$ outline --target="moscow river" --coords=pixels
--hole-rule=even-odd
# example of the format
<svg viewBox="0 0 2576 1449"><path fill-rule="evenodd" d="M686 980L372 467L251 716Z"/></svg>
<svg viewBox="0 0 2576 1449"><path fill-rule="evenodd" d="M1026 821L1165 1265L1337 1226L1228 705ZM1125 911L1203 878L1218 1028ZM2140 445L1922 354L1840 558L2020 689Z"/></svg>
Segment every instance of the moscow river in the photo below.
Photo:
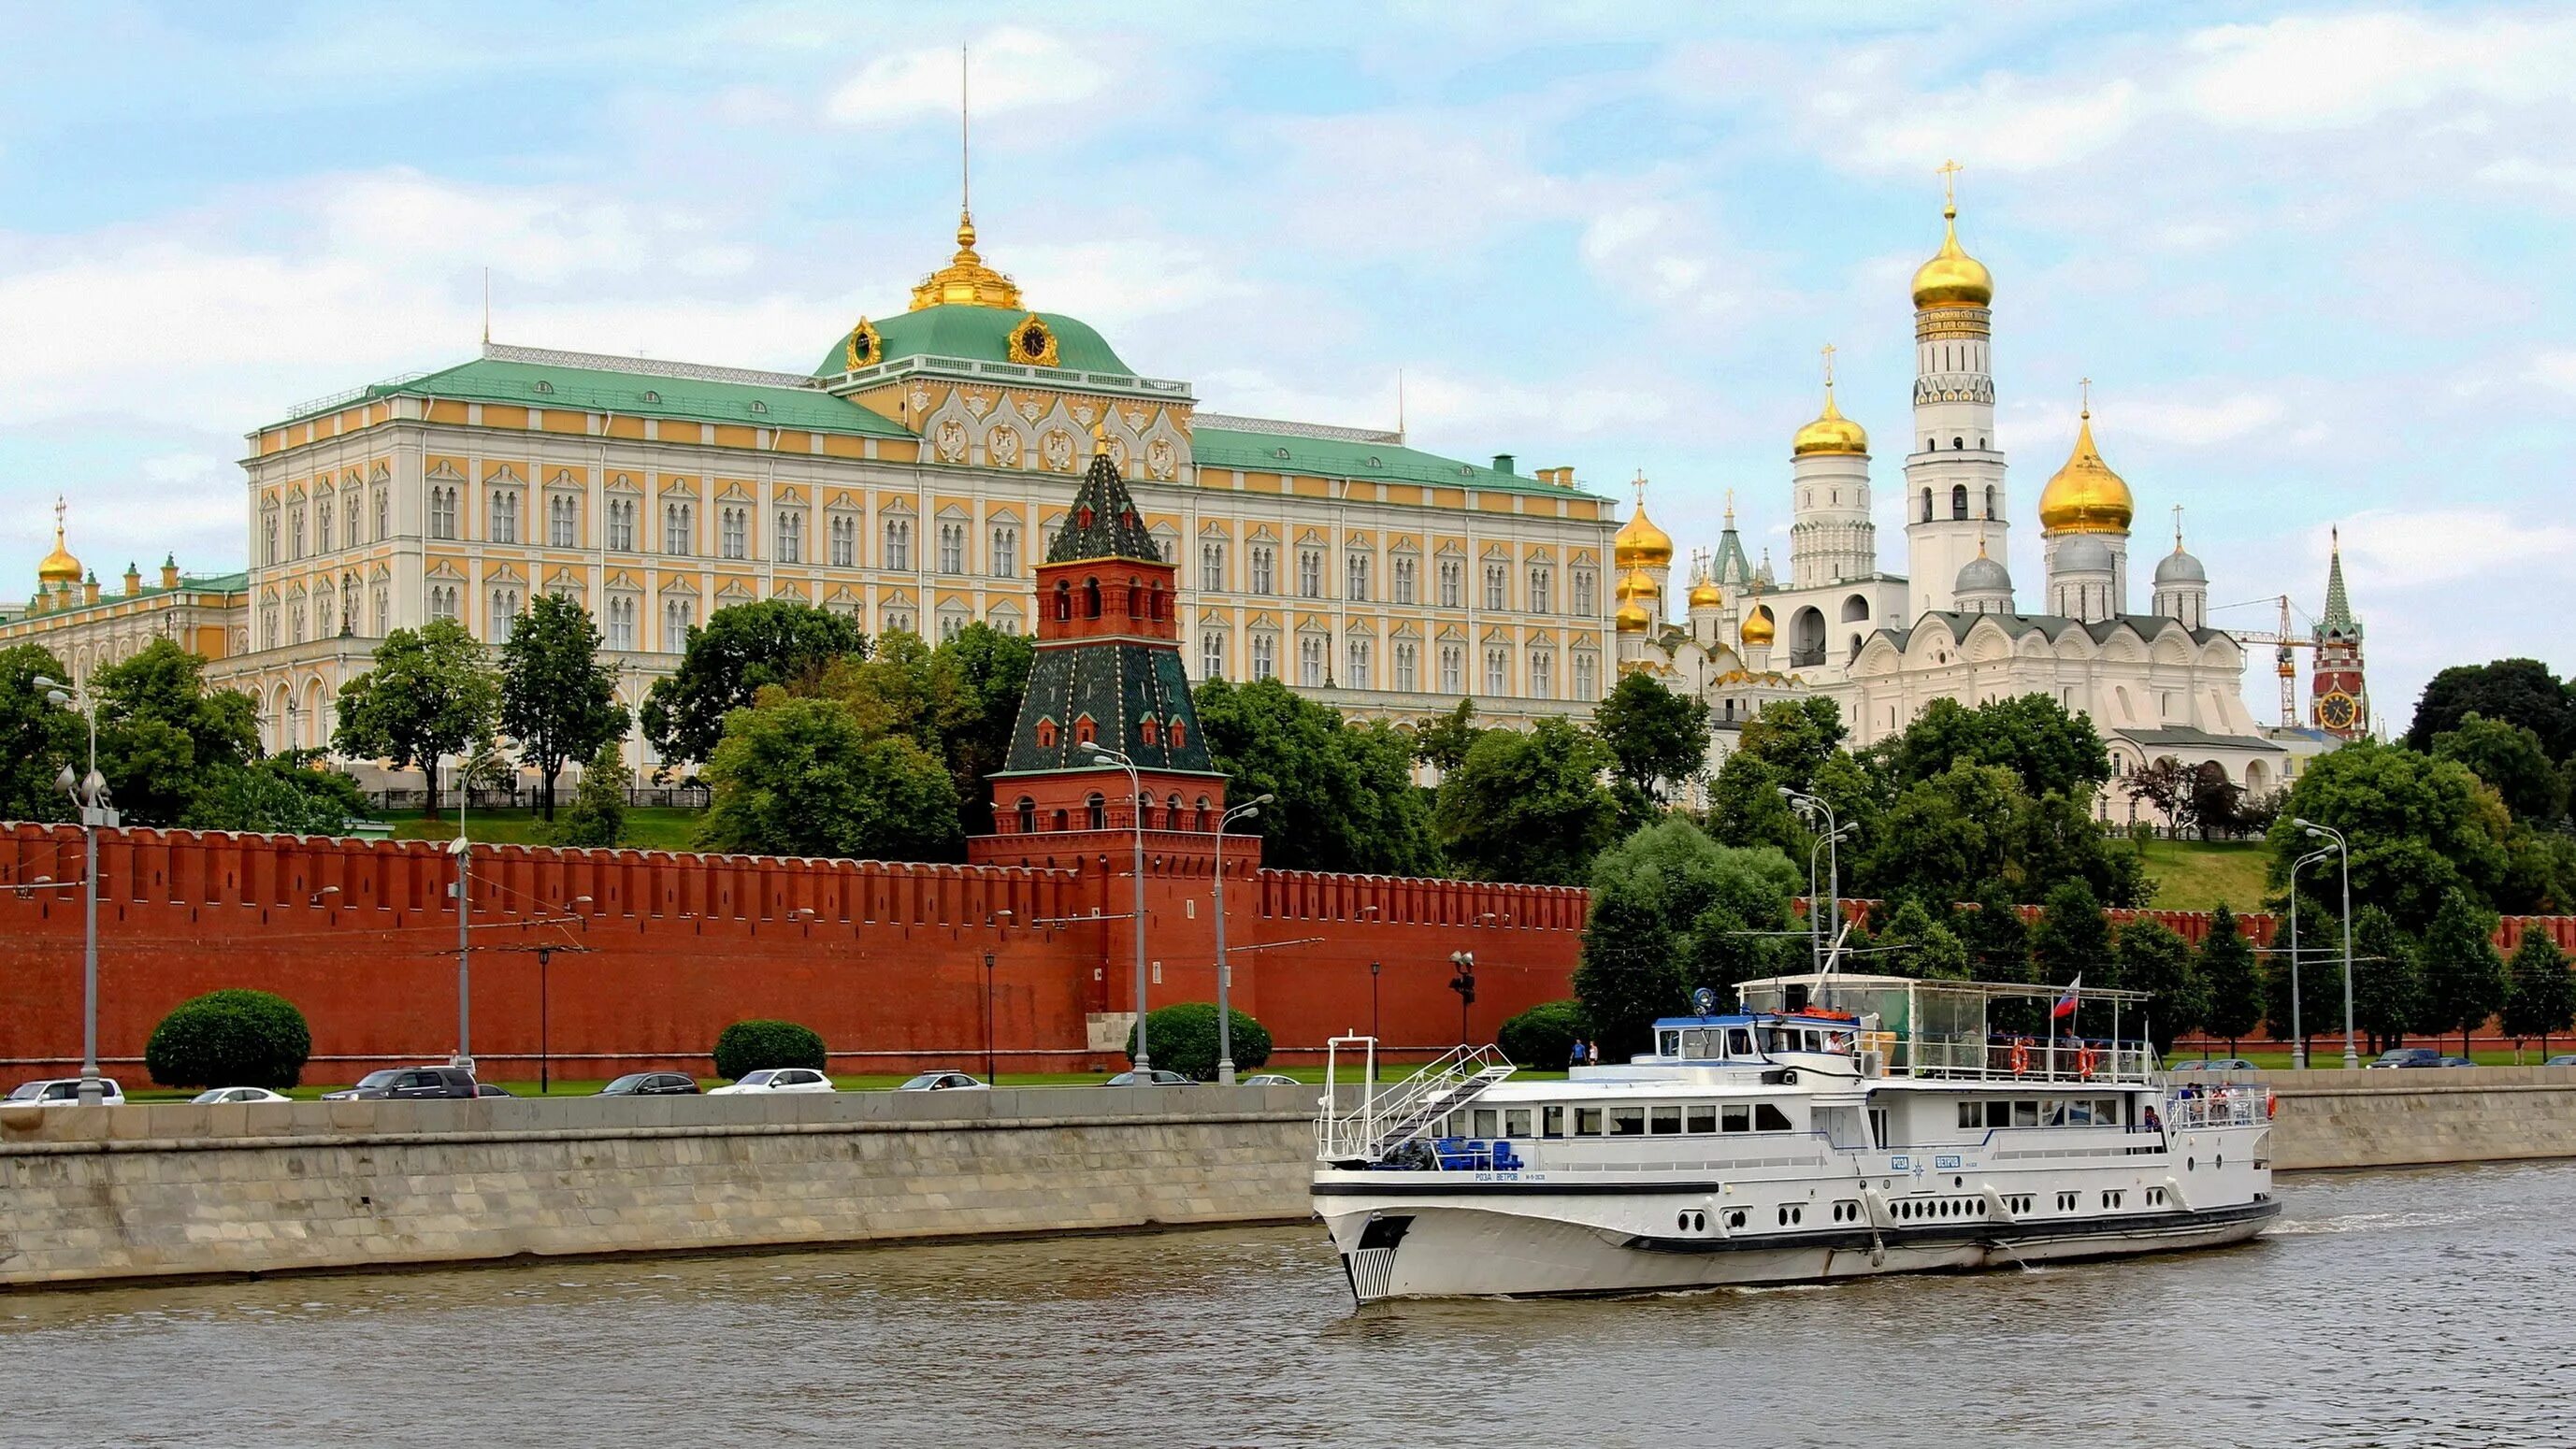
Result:
<svg viewBox="0 0 2576 1449"><path fill-rule="evenodd" d="M2576 1162L2284 1177L2285 1221L2245 1248L2110 1264L1611 1301L1396 1303L1354 1313L1319 1228L1239 1230L684 1260L622 1261L0 1297L0 1442L8 1445L471 1446L1004 1446L1107 1442L1141 1445L1606 1445L2345 1446L2576 1445Z"/></svg>

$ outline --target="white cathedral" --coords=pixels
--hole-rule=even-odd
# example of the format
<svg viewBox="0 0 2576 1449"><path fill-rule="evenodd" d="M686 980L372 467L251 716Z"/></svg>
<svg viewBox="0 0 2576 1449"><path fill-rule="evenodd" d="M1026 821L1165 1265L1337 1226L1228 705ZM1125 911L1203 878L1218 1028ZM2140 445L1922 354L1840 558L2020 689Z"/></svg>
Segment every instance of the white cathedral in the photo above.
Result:
<svg viewBox="0 0 2576 1449"><path fill-rule="evenodd" d="M1716 731L1712 766L1730 749L1739 725L1772 700L1822 694L1839 702L1855 748L1898 732L1933 699L1971 704L2041 692L2090 717L2109 745L2116 777L2096 806L2104 818L2153 818L2119 788L2118 777L2164 755L2195 765L2213 761L2252 795L2282 785L2294 753L2258 726L2240 694L2246 655L2236 639L2207 623L2209 577L2180 539L2155 565L2147 611L2132 613L2129 544L2135 505L2128 485L2100 456L2086 404L2071 455L2042 489L2038 508L2046 575L2039 608L2024 612L2004 560L2012 520L2006 460L1993 434L1991 273L1958 244L1955 201L1946 206L1943 246L1913 277L1917 371L1904 480L1908 567L1902 577L1879 569L1867 433L1836 407L1828 348L1823 411L1792 440L1789 579L1747 559L1730 505L1717 549L1693 554L1682 621L1669 620L1674 542L1638 507L1617 535L1617 656L1622 672L1647 672L1708 701Z"/></svg>

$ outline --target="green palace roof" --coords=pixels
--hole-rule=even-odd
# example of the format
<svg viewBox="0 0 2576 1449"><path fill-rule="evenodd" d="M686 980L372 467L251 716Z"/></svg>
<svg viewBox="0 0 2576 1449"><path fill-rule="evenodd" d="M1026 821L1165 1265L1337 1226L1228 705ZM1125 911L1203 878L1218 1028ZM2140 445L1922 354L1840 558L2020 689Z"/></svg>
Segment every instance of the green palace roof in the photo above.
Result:
<svg viewBox="0 0 2576 1449"><path fill-rule="evenodd" d="M1017 362L1010 349L1010 333L1030 312L1011 309L949 303L872 320L882 346L882 356L864 365L916 356L931 356L995 362ZM1136 376L1091 325L1060 314L1037 312L1057 340L1059 369ZM836 377L849 371L847 345L853 328L839 336L814 371L816 377Z"/></svg>
<svg viewBox="0 0 2576 1449"><path fill-rule="evenodd" d="M291 417L301 417L364 400L404 396L585 410L694 421L812 429L888 437L914 437L909 430L859 406L814 388L739 382L484 357L421 376L375 384L327 403L299 408Z"/></svg>
<svg viewBox="0 0 2576 1449"><path fill-rule="evenodd" d="M1595 498L1599 496L1392 443L1201 427L1192 431L1192 458L1199 468L1217 468L1522 492L1534 494Z"/></svg>

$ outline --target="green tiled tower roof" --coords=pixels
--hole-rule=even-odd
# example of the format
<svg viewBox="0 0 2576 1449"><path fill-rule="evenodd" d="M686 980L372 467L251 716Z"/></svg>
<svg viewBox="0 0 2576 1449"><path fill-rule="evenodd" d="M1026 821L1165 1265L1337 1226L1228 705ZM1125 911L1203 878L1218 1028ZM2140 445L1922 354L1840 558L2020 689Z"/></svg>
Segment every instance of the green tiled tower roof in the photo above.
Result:
<svg viewBox="0 0 2576 1449"><path fill-rule="evenodd" d="M1056 563L1085 559L1117 557L1161 564L1160 552L1143 522L1112 458L1105 451L1096 451L1075 496L1066 526L1056 536L1045 562Z"/></svg>

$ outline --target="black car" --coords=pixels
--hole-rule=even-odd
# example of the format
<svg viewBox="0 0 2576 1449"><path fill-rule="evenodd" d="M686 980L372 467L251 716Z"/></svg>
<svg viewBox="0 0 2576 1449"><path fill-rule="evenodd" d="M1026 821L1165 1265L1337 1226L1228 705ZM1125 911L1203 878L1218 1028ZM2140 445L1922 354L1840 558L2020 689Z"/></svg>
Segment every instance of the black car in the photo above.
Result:
<svg viewBox="0 0 2576 1449"><path fill-rule="evenodd" d="M627 1074L613 1080L601 1089L598 1095L637 1096L698 1094L701 1090L697 1081L688 1075L674 1072L641 1072Z"/></svg>
<svg viewBox="0 0 2576 1449"><path fill-rule="evenodd" d="M2442 1052L2432 1048L2398 1048L2386 1051L2378 1059L2366 1064L2370 1069L2438 1068L2446 1065Z"/></svg>
<svg viewBox="0 0 2576 1449"><path fill-rule="evenodd" d="M424 1066L373 1071L351 1088L324 1094L322 1100L440 1099L471 1099L481 1094L470 1070L451 1066Z"/></svg>

